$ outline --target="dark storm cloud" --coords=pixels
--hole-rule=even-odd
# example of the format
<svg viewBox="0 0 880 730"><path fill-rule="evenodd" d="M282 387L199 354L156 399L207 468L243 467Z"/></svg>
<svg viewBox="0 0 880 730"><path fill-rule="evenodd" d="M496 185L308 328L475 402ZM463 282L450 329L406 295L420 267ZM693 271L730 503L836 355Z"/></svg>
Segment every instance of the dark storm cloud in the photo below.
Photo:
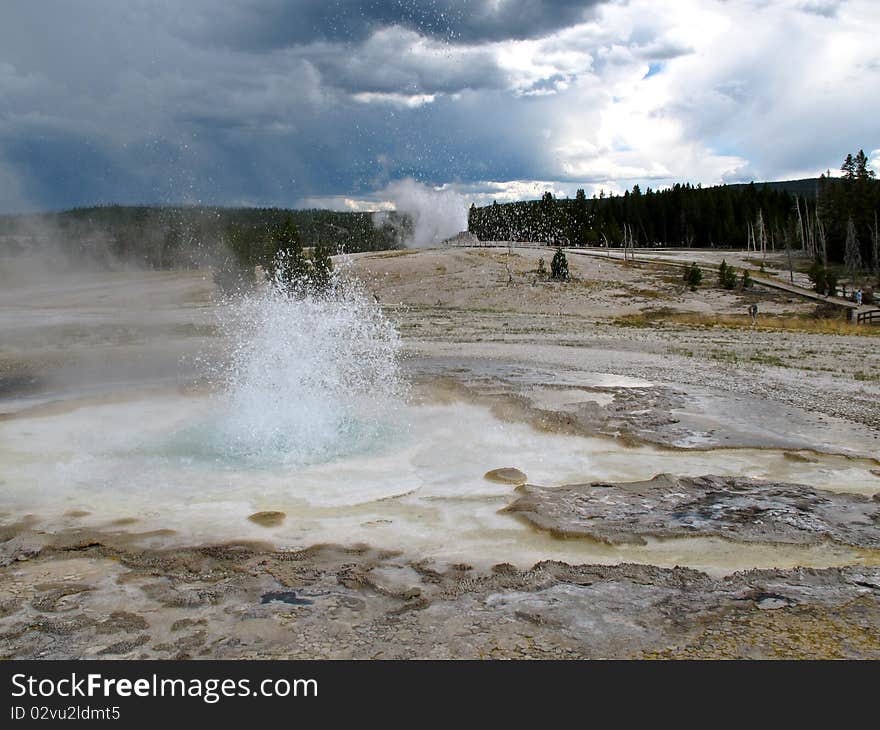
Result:
<svg viewBox="0 0 880 730"><path fill-rule="evenodd" d="M328 43L309 46L300 52L320 71L323 83L353 93L366 92L408 94L454 93L464 89L503 88L509 83L506 75L498 66L495 57L489 50L476 46L459 46L450 48L433 40L423 38L414 31L393 27L378 31L355 48L344 50L338 45Z"/></svg>
<svg viewBox="0 0 880 730"><path fill-rule="evenodd" d="M11 0L0 11L0 178L0 208L57 207L104 202L246 202L284 204L309 196L371 191L398 176L411 175L427 181L527 174L538 157L522 136L531 134L512 113L511 81L487 46L447 40L533 36L584 16L593 3L402 3L280 3L272 0L181 4L165 0L83 0L77 2ZM452 103L448 97L480 89L486 96Z"/></svg>
<svg viewBox="0 0 880 730"><path fill-rule="evenodd" d="M869 0L782 0L757 4L752 0L686 0L661 7L649 0L566 1L488 0L416 2L236 0L1 0L0 5L0 211L97 203L170 202L283 205L315 197L371 198L406 175L425 183L457 185L461 190L533 190L529 181L628 181L665 175L710 181L763 155L763 171L814 168L816 138L857 138L874 147L876 55L867 39L879 13ZM858 52L851 60L826 42L838 30ZM865 113L839 115L857 99Z"/></svg>
<svg viewBox="0 0 880 730"><path fill-rule="evenodd" d="M359 42L381 27L399 26L416 31L423 36L455 43L471 43L517 39L537 38L586 20L603 0L298 0L230 0L219 5L198 0L190 4L189 23L181 30L188 37L206 43L223 45L252 52L261 52L324 40L340 42Z"/></svg>

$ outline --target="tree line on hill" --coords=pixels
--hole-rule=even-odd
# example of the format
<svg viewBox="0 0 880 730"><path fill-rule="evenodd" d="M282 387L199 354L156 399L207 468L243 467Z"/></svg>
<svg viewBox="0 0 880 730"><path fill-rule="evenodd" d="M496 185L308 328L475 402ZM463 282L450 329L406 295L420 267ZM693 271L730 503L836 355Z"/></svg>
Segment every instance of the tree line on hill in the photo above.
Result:
<svg viewBox="0 0 880 730"><path fill-rule="evenodd" d="M802 250L824 267L842 263L851 274L869 271L880 276L878 216L880 209L880 185L862 151L845 159L840 178L825 173L813 181L812 195L803 195L807 181L794 181L789 190L784 183L713 186L704 188L685 183L667 189L642 191L638 185L620 195L600 194L589 199L581 188L573 199L560 199L547 192L540 199L470 208L467 229L481 240L520 241L544 241L553 245L653 246L748 248L757 252Z"/></svg>
<svg viewBox="0 0 880 730"><path fill-rule="evenodd" d="M266 263L269 252L274 250L276 233L285 226L293 230L302 247L321 248L331 253L394 249L402 246L412 223L402 215L385 214L377 221L371 213L340 212L325 210L290 210L274 208L242 208L110 205L67 210L63 212L0 216L0 254L36 252L47 249L64 259L110 268L120 265L136 265L156 270L237 264L244 266Z"/></svg>
<svg viewBox="0 0 880 730"><path fill-rule="evenodd" d="M319 239L311 249L311 255L306 254L300 233L292 215L288 215L255 242L242 233L243 229L235 230L228 235L226 254L214 264L214 280L221 292L227 295L236 295L250 290L256 282L257 266L261 267L267 281L281 292L291 296L300 296L310 293L323 293L329 289L333 278L332 247Z"/></svg>

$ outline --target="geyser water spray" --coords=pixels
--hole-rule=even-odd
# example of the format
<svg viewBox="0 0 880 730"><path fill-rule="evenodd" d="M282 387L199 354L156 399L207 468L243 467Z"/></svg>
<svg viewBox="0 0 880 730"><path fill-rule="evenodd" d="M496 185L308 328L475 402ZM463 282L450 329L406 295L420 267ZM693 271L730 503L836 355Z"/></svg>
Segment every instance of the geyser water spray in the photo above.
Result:
<svg viewBox="0 0 880 730"><path fill-rule="evenodd" d="M395 418L405 390L399 362L401 344L397 331L362 285L351 277L334 273L328 284L319 291L309 287L268 286L244 295L226 306L219 325L231 343L231 357L213 373L221 392L209 449L229 459L268 465L305 466L377 448L392 437Z"/></svg>

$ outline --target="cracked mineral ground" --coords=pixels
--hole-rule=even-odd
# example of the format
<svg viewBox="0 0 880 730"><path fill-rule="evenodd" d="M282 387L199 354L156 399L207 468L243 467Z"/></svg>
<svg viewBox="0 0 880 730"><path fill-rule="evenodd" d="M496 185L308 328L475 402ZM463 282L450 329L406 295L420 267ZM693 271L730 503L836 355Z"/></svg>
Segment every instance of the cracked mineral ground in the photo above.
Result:
<svg viewBox="0 0 880 730"><path fill-rule="evenodd" d="M574 281L559 285L535 279L539 250L430 249L355 255L343 269L364 286L360 303L328 324L324 310L273 311L272 318L235 331L235 305L218 300L209 272L83 272L47 279L7 276L0 300L0 657L23 658L880 658L880 337L773 327L774 319L810 318L816 304L760 287L747 294L708 288L694 295L666 272L587 256L569 256ZM760 301L763 319L757 328L688 323L651 312L742 314L751 300ZM295 344L310 316L328 337L347 332L339 346ZM262 331L287 333L277 343L258 340Z"/></svg>

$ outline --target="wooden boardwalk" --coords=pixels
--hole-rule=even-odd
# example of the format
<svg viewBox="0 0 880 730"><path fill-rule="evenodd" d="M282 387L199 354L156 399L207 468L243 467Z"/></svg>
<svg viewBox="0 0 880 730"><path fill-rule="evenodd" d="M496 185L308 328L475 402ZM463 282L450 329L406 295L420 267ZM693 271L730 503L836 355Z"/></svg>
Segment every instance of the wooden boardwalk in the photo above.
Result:
<svg viewBox="0 0 880 730"><path fill-rule="evenodd" d="M541 242L519 242L497 241L471 241L465 240L463 241L450 240L443 242L443 246L451 247L470 248L531 248L529 249L552 247L548 244Z"/></svg>

